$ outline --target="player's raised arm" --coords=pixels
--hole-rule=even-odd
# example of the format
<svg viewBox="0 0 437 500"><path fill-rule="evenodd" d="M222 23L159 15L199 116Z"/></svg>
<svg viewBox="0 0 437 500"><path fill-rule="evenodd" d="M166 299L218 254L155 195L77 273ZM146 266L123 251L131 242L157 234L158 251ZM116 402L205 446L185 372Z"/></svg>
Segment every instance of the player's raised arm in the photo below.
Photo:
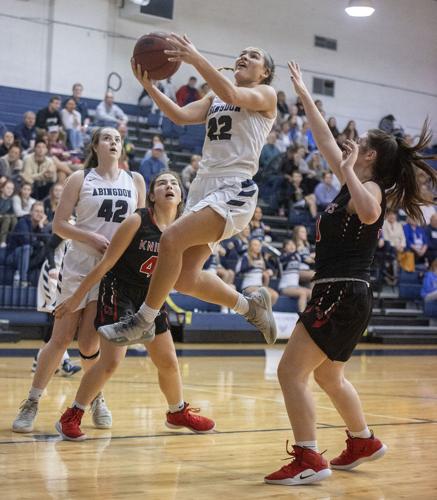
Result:
<svg viewBox="0 0 437 500"><path fill-rule="evenodd" d="M310 127L318 148L321 153L328 163L331 169L343 185L345 181L344 177L341 171L340 166L342 159L342 153L333 136L325 120L317 108L309 91L303 81L301 71L297 62L289 62L288 64L294 89L297 95L301 98Z"/></svg>

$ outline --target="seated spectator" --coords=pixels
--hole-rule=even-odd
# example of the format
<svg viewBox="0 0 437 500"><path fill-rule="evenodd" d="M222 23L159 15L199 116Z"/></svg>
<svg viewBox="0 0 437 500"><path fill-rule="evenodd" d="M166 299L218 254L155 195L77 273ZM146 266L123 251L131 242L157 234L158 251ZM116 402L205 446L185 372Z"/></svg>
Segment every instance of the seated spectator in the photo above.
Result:
<svg viewBox="0 0 437 500"><path fill-rule="evenodd" d="M183 169L181 173L181 177L182 183L188 193L190 186L197 174L200 164L201 156L197 155L192 155L189 164Z"/></svg>
<svg viewBox="0 0 437 500"><path fill-rule="evenodd" d="M176 100L178 105L182 107L192 102L194 102L200 99L199 93L196 87L197 83L197 78L193 76L189 78L188 83L182 86L177 90L176 95Z"/></svg>
<svg viewBox="0 0 437 500"><path fill-rule="evenodd" d="M82 101L83 85L78 82L73 85L72 90L72 95L64 101L64 108L68 100L72 98L75 102L75 110L79 112L81 116L81 122L82 126L86 128L89 126L90 120L88 108L86 103L83 99Z"/></svg>
<svg viewBox="0 0 437 500"><path fill-rule="evenodd" d="M14 213L18 219L19 218L29 214L32 206L36 200L31 197L32 189L32 184L27 182L23 182L19 190L18 194L13 195L12 200Z"/></svg>
<svg viewBox="0 0 437 500"><path fill-rule="evenodd" d="M356 128L356 124L354 120L350 120L347 124L342 133L343 134L345 135L346 139L352 140L356 142L358 141L359 136L358 132Z"/></svg>
<svg viewBox="0 0 437 500"><path fill-rule="evenodd" d="M6 131L3 136L3 140L1 145L0 146L0 157L7 155L9 150L15 142L15 139L14 134L10 131Z"/></svg>
<svg viewBox="0 0 437 500"><path fill-rule="evenodd" d="M130 168L134 166L135 158L135 145L129 140L128 135L128 128L126 124L122 122L118 127L122 143L122 152L119 161L119 168L126 170L130 170Z"/></svg>
<svg viewBox="0 0 437 500"><path fill-rule="evenodd" d="M306 151L310 152L317 149L317 145L316 144L308 122L304 122L301 130L299 136L295 140L296 144L304 147Z"/></svg>
<svg viewBox="0 0 437 500"><path fill-rule="evenodd" d="M276 157L281 153L277 146L276 147L277 135L275 131L271 131L267 137L266 143L263 147L261 151L259 162L260 169L261 168L267 167L271 160Z"/></svg>
<svg viewBox="0 0 437 500"><path fill-rule="evenodd" d="M290 125L294 122L296 124L298 129L300 130L306 118L300 115L299 114L299 110L298 106L295 104L289 107L290 113L289 121Z"/></svg>
<svg viewBox="0 0 437 500"><path fill-rule="evenodd" d="M279 133L277 135L277 139L275 145L280 152L283 153L287 151L289 147L293 147L293 142L290 136L290 125L288 121L284 121L281 125Z"/></svg>
<svg viewBox="0 0 437 500"><path fill-rule="evenodd" d="M42 140L37 140L35 147L35 151L24 159L23 174L22 173L23 180L33 185L33 193L36 198L40 200L46 197L52 184L56 182L57 176L56 167L52 159L47 156L48 150L46 143Z"/></svg>
<svg viewBox="0 0 437 500"><path fill-rule="evenodd" d="M107 91L105 95L104 100L99 103L96 109L95 120L97 126L102 127L113 127L117 128L119 124L128 122L128 117L119 106L114 103L114 97L112 91Z"/></svg>
<svg viewBox="0 0 437 500"><path fill-rule="evenodd" d="M16 188L21 185L23 169L23 162L21 159L21 150L19 145L16 144L11 147L6 155L0 158L0 183L4 182L7 179L12 180Z"/></svg>
<svg viewBox="0 0 437 500"><path fill-rule="evenodd" d="M249 245L250 231L249 225L245 227L241 232L228 239L221 242L221 246L225 249L226 253L222 259L223 264L226 269L230 269L235 271L237 264L240 259L247 251Z"/></svg>
<svg viewBox="0 0 437 500"><path fill-rule="evenodd" d="M71 155L60 135L60 128L57 126L50 126L47 136L48 156L53 162L56 169L57 182L64 182L67 177L72 173L71 162Z"/></svg>
<svg viewBox="0 0 437 500"><path fill-rule="evenodd" d="M425 263L425 255L427 252L428 247L427 245L428 241L427 239L427 235L424 228L420 226L411 218L407 216L407 220L403 227L404 232L406 240L406 249L414 253L415 263Z"/></svg>
<svg viewBox="0 0 437 500"><path fill-rule="evenodd" d="M261 207L257 206L255 209L251 222L249 223L250 231L250 239L257 238L262 242L266 241L271 243L272 239L270 235L271 228L262 221L263 213Z"/></svg>
<svg viewBox="0 0 437 500"><path fill-rule="evenodd" d="M319 111L322 115L323 116L325 116L325 112L323 107L323 103L321 99L316 99L314 102L315 105Z"/></svg>
<svg viewBox="0 0 437 500"><path fill-rule="evenodd" d="M316 199L314 193L308 191L306 187L302 182L303 178L302 174L298 171L294 171L291 175L291 181L287 184L285 194L285 199L288 204L289 211L297 213L302 212L303 214L308 213L314 219L317 215L317 210Z"/></svg>
<svg viewBox="0 0 437 500"><path fill-rule="evenodd" d="M283 243L280 259L282 270L279 286L280 295L296 298L298 299L298 311L303 313L311 296L311 290L308 288L299 286L301 258L297 251L296 246L293 240L285 239Z"/></svg>
<svg viewBox="0 0 437 500"><path fill-rule="evenodd" d="M426 234L428 245L427 251L425 255L429 262L433 262L437 257L437 213L434 213L431 217L429 225L426 228Z"/></svg>
<svg viewBox="0 0 437 500"><path fill-rule="evenodd" d="M431 263L430 270L425 273L423 282L421 290L421 296L425 302L430 302L432 301L437 303L437 259L434 259Z"/></svg>
<svg viewBox="0 0 437 500"><path fill-rule="evenodd" d="M143 177L148 188L153 177L162 171L167 169L165 165L161 158L163 153L164 148L161 143L157 143L152 146L152 155L149 159L144 158L139 168L139 172Z"/></svg>
<svg viewBox="0 0 437 500"><path fill-rule="evenodd" d="M290 114L289 108L286 101L286 96L285 92L281 91L277 91L277 108L278 116L283 119L283 118L287 118Z"/></svg>
<svg viewBox="0 0 437 500"><path fill-rule="evenodd" d="M76 109L76 101L72 97L66 100L64 109L62 109L61 114L63 127L66 132L69 149L77 151L82 149L84 145L82 130L82 118L80 113Z"/></svg>
<svg viewBox="0 0 437 500"><path fill-rule="evenodd" d="M47 221L50 223L52 222L55 214L55 212L58 206L63 192L64 186L62 183L56 182L58 183L53 184L50 189L49 194L43 201L44 207L44 211L47 217Z"/></svg>
<svg viewBox="0 0 437 500"><path fill-rule="evenodd" d="M227 269L221 265L221 257L224 257L226 255L226 251L224 247L218 244L205 263L203 267L204 270L212 273L218 276L226 283L233 286L235 275L234 271L231 269ZM225 310L221 312L228 312L227 307Z"/></svg>
<svg viewBox="0 0 437 500"><path fill-rule="evenodd" d="M302 102L301 98L298 95L295 102L295 104L298 109L298 116L304 117L305 115L305 109Z"/></svg>
<svg viewBox="0 0 437 500"><path fill-rule="evenodd" d="M0 189L0 248L6 247L7 243L6 243L8 234L14 227L17 221L16 215L15 215L13 207L12 198L15 188L14 183L10 180L6 180L2 185Z"/></svg>
<svg viewBox="0 0 437 500"><path fill-rule="evenodd" d="M60 112L61 104L61 100L59 96L53 96L50 100L48 106L39 110L36 116L36 127L38 133L43 133L43 131L47 131L49 127L54 125L60 127L62 126L62 120Z"/></svg>
<svg viewBox="0 0 437 500"><path fill-rule="evenodd" d="M6 261L7 265L13 266L13 270L18 270L20 274L21 286L23 287L28 285L28 272L33 269L41 267L45 243L49 233L45 225L46 219L42 202L37 201L33 203L30 214L23 217L19 220L14 229L10 234L9 241L7 248L7 254Z"/></svg>
<svg viewBox="0 0 437 500"><path fill-rule="evenodd" d="M36 125L35 127L36 119L36 114L32 111L27 111L24 115L23 122L16 127L14 132L16 140L19 141L21 148L26 151L34 148L35 143L37 136Z"/></svg>
<svg viewBox="0 0 437 500"><path fill-rule="evenodd" d="M403 252L406 247L406 240L405 235L402 224L398 220L398 214L396 210L391 209L387 209L386 216L383 224L383 228L384 240L387 241L396 252Z"/></svg>
<svg viewBox="0 0 437 500"><path fill-rule="evenodd" d="M176 102L176 94L174 85L172 81L171 77L167 78L167 79L160 82L164 91L162 92L174 102Z"/></svg>
<svg viewBox="0 0 437 500"><path fill-rule="evenodd" d="M310 153L300 165L299 171L308 178L308 177L316 180L321 182L324 172L329 171L327 163L323 158L318 150L315 150ZM302 156L304 159L305 155L304 148L301 147L303 151ZM313 183L313 189L317 184L317 182ZM336 187L338 185L334 184Z"/></svg>
<svg viewBox="0 0 437 500"><path fill-rule="evenodd" d="M308 240L308 235L306 227L302 225L298 225L293 228L293 240L296 246L296 249L301 258L300 271L300 281L306 283L310 282L313 277L315 273L312 269L315 263L315 253L310 244Z"/></svg>
<svg viewBox="0 0 437 500"><path fill-rule="evenodd" d="M165 151L165 147L161 136L159 135L154 135L152 138L152 147L146 153L144 157L144 159L148 159L152 156L152 152L154 145L158 144L158 143L162 145L163 149L162 156L161 155L161 160L165 165L167 169L169 164L169 159Z"/></svg>
<svg viewBox="0 0 437 500"><path fill-rule="evenodd" d="M339 191L333 184L333 174L330 172L324 172L322 175L322 181L315 188L314 192L316 199L317 206L319 210L324 211L327 207L337 195Z"/></svg>
<svg viewBox="0 0 437 500"><path fill-rule="evenodd" d="M250 294L263 286L267 287L273 304L277 303L278 297L278 293L268 286L273 273L272 269L268 269L262 254L262 243L256 238L250 240L248 250L246 254L242 258L237 266L237 271L243 278L241 286L242 291L246 294Z"/></svg>
<svg viewBox="0 0 437 500"><path fill-rule="evenodd" d="M200 84L199 90L198 90L200 98L202 98L206 96L210 91L210 89L208 83L204 82L201 86Z"/></svg>
<svg viewBox="0 0 437 500"><path fill-rule="evenodd" d="M339 133L336 139L337 144L339 147L339 148L343 150L343 145L347 138L345 134L343 133Z"/></svg>
<svg viewBox="0 0 437 500"><path fill-rule="evenodd" d="M340 133L337 127L337 122L335 117L330 117L327 121L328 126L334 138L338 138L337 137L339 134Z"/></svg>

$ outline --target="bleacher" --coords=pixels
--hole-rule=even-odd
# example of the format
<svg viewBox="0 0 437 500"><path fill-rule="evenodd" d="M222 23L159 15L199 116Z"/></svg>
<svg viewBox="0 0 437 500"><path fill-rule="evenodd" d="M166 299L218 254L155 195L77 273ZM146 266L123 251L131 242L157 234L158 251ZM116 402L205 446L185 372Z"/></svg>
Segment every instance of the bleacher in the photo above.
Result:
<svg viewBox="0 0 437 500"><path fill-rule="evenodd" d="M399 285L399 296L394 299L377 299L372 320L364 340L375 342L406 343L414 341L432 343L437 343L437 328L432 326L432 320L421 316L425 315L437 317L437 308L428 306L423 310L420 295L420 277L418 273L402 273ZM128 136L135 146L135 165L139 164L145 153L151 147L153 135L159 134L163 137L167 153L173 170L180 172L189 161L192 154L201 152L205 132L204 125L186 126L182 127L174 124L159 112L149 113L137 106L116 101L129 117ZM239 316L232 314L221 314L219 307L179 294L171 294L173 324L180 329L181 320L190 319L182 330L182 340L193 342L245 342L262 341L261 337L256 337L254 329ZM29 286L25 288L13 287L13 271L5 265L6 249L0 247L0 317L9 321L9 327L27 338L36 338L50 324L47 314L36 312L36 288L39 271L33 271L29 277ZM28 110L36 111L46 106L52 93L0 86L0 120L10 129L21 123L24 112ZM286 217L280 217L269 211L269 203L260 198L259 203L265 212L264 221L271 226L272 246L280 247L283 239L291 236L292 227ZM281 297L273 309L277 312L297 312L296 299ZM91 111L101 101L93 99L84 99ZM272 280L271 287L277 289L277 280ZM68 96L60 95L62 100Z"/></svg>

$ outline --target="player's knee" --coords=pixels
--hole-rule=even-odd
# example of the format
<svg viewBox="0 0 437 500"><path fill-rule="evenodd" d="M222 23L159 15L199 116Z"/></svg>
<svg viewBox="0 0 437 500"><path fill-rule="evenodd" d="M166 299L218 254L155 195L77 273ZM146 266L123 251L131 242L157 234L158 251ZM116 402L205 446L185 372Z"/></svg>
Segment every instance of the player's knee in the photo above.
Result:
<svg viewBox="0 0 437 500"><path fill-rule="evenodd" d="M179 370L178 364L176 356L172 355L167 355L169 356L162 356L158 359L160 360L155 361L155 365L160 373L162 373L166 374L178 372Z"/></svg>
<svg viewBox="0 0 437 500"><path fill-rule="evenodd" d="M61 336L52 336L48 344L49 344L58 351L60 352L64 352L68 347L70 342L69 339L65 338Z"/></svg>
<svg viewBox="0 0 437 500"><path fill-rule="evenodd" d="M332 375L326 375L326 373L322 374L315 372L314 374L314 378L316 382L325 392L329 393L334 392L341 388L344 380L342 376Z"/></svg>

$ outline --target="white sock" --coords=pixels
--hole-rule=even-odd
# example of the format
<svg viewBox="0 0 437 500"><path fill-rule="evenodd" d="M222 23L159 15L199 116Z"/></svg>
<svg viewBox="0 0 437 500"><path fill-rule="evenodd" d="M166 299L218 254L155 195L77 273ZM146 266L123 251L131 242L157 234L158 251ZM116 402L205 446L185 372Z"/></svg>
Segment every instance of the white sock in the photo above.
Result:
<svg viewBox="0 0 437 500"><path fill-rule="evenodd" d="M185 406L185 405L184 401L182 401L178 403L173 405L169 404L168 407L170 413L175 413L183 410Z"/></svg>
<svg viewBox="0 0 437 500"><path fill-rule="evenodd" d="M39 401L44 391L44 389L39 389L32 386L29 392L28 399L35 401Z"/></svg>
<svg viewBox="0 0 437 500"><path fill-rule="evenodd" d="M307 448L312 450L316 452L318 452L317 440L314 441L304 441L296 442L296 445L303 448Z"/></svg>
<svg viewBox="0 0 437 500"><path fill-rule="evenodd" d="M350 436L354 438L363 438L361 439L369 438L373 435L372 434L368 427L366 426L363 430L358 432L354 432L348 431Z"/></svg>
<svg viewBox="0 0 437 500"><path fill-rule="evenodd" d="M239 293L237 301L234 307L233 306L234 311L243 316L248 313L249 309L249 303L247 299L243 294Z"/></svg>
<svg viewBox="0 0 437 500"><path fill-rule="evenodd" d="M149 307L146 303L143 303L138 311L138 314L148 323L152 323L155 319L159 313L159 309L153 309Z"/></svg>
<svg viewBox="0 0 437 500"><path fill-rule="evenodd" d="M65 360L70 359L69 355L67 350L66 350L63 355L61 363L62 364Z"/></svg>
<svg viewBox="0 0 437 500"><path fill-rule="evenodd" d="M86 405L82 405L75 400L72 405L72 407L76 407L82 410L82 411L86 411L87 406Z"/></svg>

